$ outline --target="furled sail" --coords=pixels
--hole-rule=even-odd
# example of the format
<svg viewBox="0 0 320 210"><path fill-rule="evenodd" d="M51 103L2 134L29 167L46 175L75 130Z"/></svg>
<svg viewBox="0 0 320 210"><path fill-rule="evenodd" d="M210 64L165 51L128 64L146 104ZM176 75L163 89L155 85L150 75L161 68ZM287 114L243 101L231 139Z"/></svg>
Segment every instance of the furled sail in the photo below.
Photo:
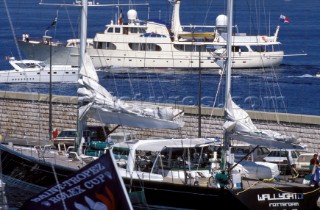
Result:
<svg viewBox="0 0 320 210"><path fill-rule="evenodd" d="M161 129L164 128L175 129L183 126L184 124L182 120L183 112L180 110L169 107L164 107L150 104L134 103L127 103L113 96L103 87L99 84L99 80L93 64L89 56L86 54L83 67L80 70L80 75L78 93L78 100L82 106L79 109L79 115L80 119L85 117L92 118L104 123L124 125L132 127L147 128L157 128Z"/></svg>
<svg viewBox="0 0 320 210"><path fill-rule="evenodd" d="M258 129L253 123L250 117L247 112L242 109L236 104L233 101L230 94L229 94L226 105L225 110L225 114L226 120L224 124L224 128L227 133L227 135L233 139L249 143L249 144L277 148L289 149L293 148L298 149L303 149L303 146L299 144L297 139L295 137L291 136L284 135L274 131L270 130L264 130Z"/></svg>

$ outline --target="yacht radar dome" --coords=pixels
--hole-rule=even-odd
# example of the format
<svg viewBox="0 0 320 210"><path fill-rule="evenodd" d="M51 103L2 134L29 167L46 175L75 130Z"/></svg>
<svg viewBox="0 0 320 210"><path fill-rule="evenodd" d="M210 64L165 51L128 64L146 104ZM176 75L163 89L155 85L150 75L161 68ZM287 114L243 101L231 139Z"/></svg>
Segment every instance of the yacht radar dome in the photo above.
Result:
<svg viewBox="0 0 320 210"><path fill-rule="evenodd" d="M137 11L132 9L131 9L127 12L127 16L130 23L131 22L137 19Z"/></svg>
<svg viewBox="0 0 320 210"><path fill-rule="evenodd" d="M216 19L216 26L222 28L228 27L227 26L227 16L225 15L219 15Z"/></svg>

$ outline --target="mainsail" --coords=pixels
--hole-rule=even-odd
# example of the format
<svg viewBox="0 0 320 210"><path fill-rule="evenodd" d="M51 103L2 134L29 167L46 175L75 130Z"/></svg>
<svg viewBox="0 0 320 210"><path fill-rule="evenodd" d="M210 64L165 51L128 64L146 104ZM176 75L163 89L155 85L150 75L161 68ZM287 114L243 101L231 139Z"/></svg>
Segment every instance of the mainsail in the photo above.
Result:
<svg viewBox="0 0 320 210"><path fill-rule="evenodd" d="M81 106L79 110L79 118L82 119L86 117L95 119L104 123L124 125L132 127L147 128L155 128L162 129L166 128L171 129L181 128L184 124L182 120L183 111L170 107L166 107L149 104L146 105L141 103L138 104L134 103L127 103L111 95L104 87L99 84L99 80L93 64L89 56L85 56L84 64L80 70L80 75L78 91L78 101L80 102Z"/></svg>
<svg viewBox="0 0 320 210"><path fill-rule="evenodd" d="M274 131L270 130L266 130L258 129L253 123L250 117L246 111L242 109L236 104L233 102L230 93L227 98L226 106L225 111L226 120L224 124L224 128L228 136L233 139L249 143L249 144L276 148L291 149L291 148L298 149L303 149L303 146L299 144L297 139L295 137L291 136L284 135Z"/></svg>

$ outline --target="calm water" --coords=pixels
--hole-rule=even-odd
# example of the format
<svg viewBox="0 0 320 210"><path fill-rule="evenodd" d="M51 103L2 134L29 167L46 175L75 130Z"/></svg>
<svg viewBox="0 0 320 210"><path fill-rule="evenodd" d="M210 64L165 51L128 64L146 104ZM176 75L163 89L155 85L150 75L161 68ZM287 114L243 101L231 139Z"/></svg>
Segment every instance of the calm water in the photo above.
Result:
<svg viewBox="0 0 320 210"><path fill-rule="evenodd" d="M320 71L320 62L318 50L320 46L320 20L317 14L317 10L320 6L320 1L312 1L306 2L295 0L287 0L256 2L248 1L235 1L235 16L234 21L238 26L240 32L266 34L273 33L277 25L280 25L279 40L283 43L282 47L286 54L292 54L307 53L307 56L286 56L283 63L278 69L261 71L257 70L235 70L233 76L232 93L235 100L240 106L246 109L265 111L276 111L301 114L320 115L320 96L319 92L320 78L316 78L315 74ZM134 73L132 69L124 69L122 73L99 72L100 82L116 96L131 100L139 100L194 105L198 105L198 71L176 70L167 71L156 69ZM0 58L11 54L19 58L19 53L15 43L14 36L20 38L22 33L29 33L31 37L42 37L46 28L52 22L58 11L58 21L57 28L51 30L47 33L63 43L67 38L77 37L78 29L79 13L77 8L65 8L39 5L37 0L12 0L7 2L8 10L11 17L11 23L6 15L1 15L0 40ZM193 24L206 24L213 25L217 15L224 13L226 4L219 2L206 0L201 3L196 0L184 0L181 4L181 22L186 25ZM217 93L220 76L216 71L204 71L201 78L202 83L201 102L203 106L209 106L222 107L224 99L223 80L221 90ZM94 8L90 7L89 11L88 28L88 37L93 37L95 33L103 31L105 24L109 23L117 9L116 7L104 7ZM149 17L147 6L136 6L139 18L143 20L150 18L159 18L168 22L171 12L171 8L167 1L150 0ZM48 85L40 84L16 84L14 85L0 85L0 90L21 91L48 93ZM76 84L60 84L53 87L54 94L63 95L76 95ZM290 18L290 23L286 24L279 22L280 13ZM6 69L11 68L5 60L0 59L0 69ZM0 8L1 14L6 14L6 8L4 2L0 2ZM100 3L113 3L118 1L100 1ZM128 8L124 5L122 8L125 15Z"/></svg>

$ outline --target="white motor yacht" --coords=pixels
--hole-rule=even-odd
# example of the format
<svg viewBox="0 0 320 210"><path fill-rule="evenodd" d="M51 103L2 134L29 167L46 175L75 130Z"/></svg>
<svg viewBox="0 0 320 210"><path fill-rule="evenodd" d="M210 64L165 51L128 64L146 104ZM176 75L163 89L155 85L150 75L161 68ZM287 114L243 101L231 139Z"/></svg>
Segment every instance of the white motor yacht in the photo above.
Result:
<svg viewBox="0 0 320 210"><path fill-rule="evenodd" d="M122 13L118 14L119 20L112 20L106 26L104 32L98 32L93 39L87 39L87 50L96 68L124 67L145 68L220 68L214 60L218 57L225 56L226 50L226 36L227 16L223 14L216 17L216 25L181 25L180 20L180 0L171 1L173 10L171 20L171 24L167 24L160 20L151 20L143 21L138 18L137 10L131 9L126 13L127 20L122 21ZM279 29L278 25L273 35L256 35L250 36L245 33L239 33L235 25L232 38L233 42L233 59L232 68L261 68L281 65L283 59L284 53L280 48L281 43L277 41ZM51 42L54 49L53 63L58 64L78 64L79 54L79 45L80 41L77 39L69 39L66 44ZM49 44L44 40L36 41L31 39L19 41L19 47L28 58L44 60L49 58Z"/></svg>
<svg viewBox="0 0 320 210"><path fill-rule="evenodd" d="M73 66L69 65L49 65L44 62L36 60L17 60L13 57L9 57L9 62L13 68L12 70L0 70L0 83L50 83L50 71L51 73L51 82L56 83L76 83L78 79L78 67Z"/></svg>

